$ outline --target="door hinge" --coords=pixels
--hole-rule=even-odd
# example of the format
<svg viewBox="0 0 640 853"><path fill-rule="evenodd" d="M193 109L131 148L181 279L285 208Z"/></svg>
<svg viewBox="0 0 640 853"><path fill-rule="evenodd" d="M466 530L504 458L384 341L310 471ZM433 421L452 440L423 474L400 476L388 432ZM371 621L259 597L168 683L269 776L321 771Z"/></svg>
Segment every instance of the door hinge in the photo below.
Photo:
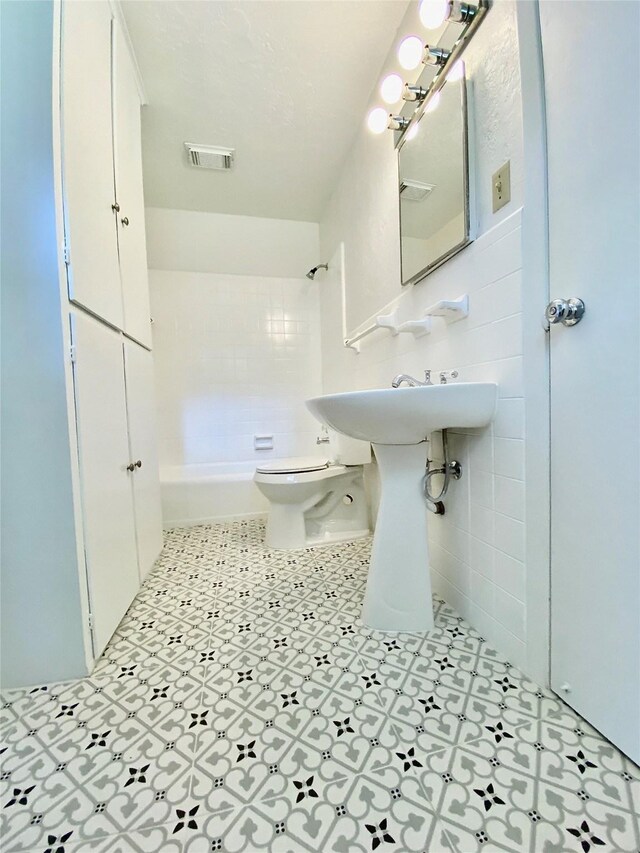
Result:
<svg viewBox="0 0 640 853"><path fill-rule="evenodd" d="M77 350L76 345L72 344L71 344L69 348L69 354L70 362L75 365L77 358Z"/></svg>
<svg viewBox="0 0 640 853"><path fill-rule="evenodd" d="M65 265L70 265L70 252L68 244L66 240L65 239L63 246L63 256Z"/></svg>

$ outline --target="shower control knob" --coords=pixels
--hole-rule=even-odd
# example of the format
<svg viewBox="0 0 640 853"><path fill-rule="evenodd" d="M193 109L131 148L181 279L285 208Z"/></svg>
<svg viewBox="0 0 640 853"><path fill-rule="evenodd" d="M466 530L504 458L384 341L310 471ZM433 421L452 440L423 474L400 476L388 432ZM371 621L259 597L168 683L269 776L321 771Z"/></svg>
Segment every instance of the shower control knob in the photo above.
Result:
<svg viewBox="0 0 640 853"><path fill-rule="evenodd" d="M566 326L572 326L577 324L582 318L585 312L585 304L580 298L571 298L567 300L561 299L554 299L546 306L544 318L547 324L556 324L561 323Z"/></svg>

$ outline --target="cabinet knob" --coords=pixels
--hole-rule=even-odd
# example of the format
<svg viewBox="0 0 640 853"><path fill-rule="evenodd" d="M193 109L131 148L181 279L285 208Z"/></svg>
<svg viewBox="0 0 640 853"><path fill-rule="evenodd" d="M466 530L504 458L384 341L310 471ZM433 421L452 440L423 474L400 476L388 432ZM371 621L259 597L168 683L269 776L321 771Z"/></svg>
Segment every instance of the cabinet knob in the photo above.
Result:
<svg viewBox="0 0 640 853"><path fill-rule="evenodd" d="M138 460L134 463L136 468L141 468L142 466L142 460Z"/></svg>
<svg viewBox="0 0 640 853"><path fill-rule="evenodd" d="M129 221L128 217L124 216L126 217L121 218L121 222L123 226L127 226L129 225Z"/></svg>
<svg viewBox="0 0 640 853"><path fill-rule="evenodd" d="M120 211L120 205L116 202L111 205L111 207L112 211L116 212L116 213Z"/></svg>
<svg viewBox="0 0 640 853"><path fill-rule="evenodd" d="M134 463L130 463L126 466L126 470L130 472L133 472L135 469L135 465Z"/></svg>

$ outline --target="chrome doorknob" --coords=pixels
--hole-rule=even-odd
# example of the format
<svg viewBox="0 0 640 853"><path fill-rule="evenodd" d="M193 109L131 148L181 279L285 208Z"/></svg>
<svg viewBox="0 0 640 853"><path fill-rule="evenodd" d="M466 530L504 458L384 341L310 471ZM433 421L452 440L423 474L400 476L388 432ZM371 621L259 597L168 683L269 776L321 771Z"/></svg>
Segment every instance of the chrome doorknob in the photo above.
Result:
<svg viewBox="0 0 640 853"><path fill-rule="evenodd" d="M556 324L561 323L566 326L572 326L577 324L582 318L585 312L585 304L580 298L571 298L567 300L561 299L552 300L547 306L545 310L545 319L548 324Z"/></svg>

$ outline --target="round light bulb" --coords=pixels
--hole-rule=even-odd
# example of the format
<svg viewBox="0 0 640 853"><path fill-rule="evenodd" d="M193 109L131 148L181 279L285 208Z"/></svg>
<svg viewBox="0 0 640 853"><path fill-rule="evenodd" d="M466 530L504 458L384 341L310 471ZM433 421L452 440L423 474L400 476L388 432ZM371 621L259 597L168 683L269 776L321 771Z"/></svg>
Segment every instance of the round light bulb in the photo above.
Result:
<svg viewBox="0 0 640 853"><path fill-rule="evenodd" d="M406 141L410 141L416 137L418 133L419 126L418 122L409 129L405 137Z"/></svg>
<svg viewBox="0 0 640 853"><path fill-rule="evenodd" d="M446 78L448 82L455 82L461 80L464 76L465 72L465 68L464 61L460 59L456 62L454 64L448 73Z"/></svg>
<svg viewBox="0 0 640 853"><path fill-rule="evenodd" d="M425 113L430 113L436 110L439 104L440 100L440 91L438 91L429 102L425 109Z"/></svg>
<svg viewBox="0 0 640 853"><path fill-rule="evenodd" d="M388 113L384 108L378 107L371 110L367 119L367 124L370 131L375 134L381 134L387 129L389 120Z"/></svg>
<svg viewBox="0 0 640 853"><path fill-rule="evenodd" d="M421 22L426 28L432 30L437 29L448 19L450 6L449 0L422 0L419 9L419 14Z"/></svg>
<svg viewBox="0 0 640 853"><path fill-rule="evenodd" d="M424 46L422 40L416 36L407 36L401 43L398 50L398 59L403 69L412 70L418 67L422 60L424 50Z"/></svg>
<svg viewBox="0 0 640 853"><path fill-rule="evenodd" d="M401 97L403 89L403 80L399 75L394 73L384 78L380 87L380 92L384 102L391 105L399 101Z"/></svg>

